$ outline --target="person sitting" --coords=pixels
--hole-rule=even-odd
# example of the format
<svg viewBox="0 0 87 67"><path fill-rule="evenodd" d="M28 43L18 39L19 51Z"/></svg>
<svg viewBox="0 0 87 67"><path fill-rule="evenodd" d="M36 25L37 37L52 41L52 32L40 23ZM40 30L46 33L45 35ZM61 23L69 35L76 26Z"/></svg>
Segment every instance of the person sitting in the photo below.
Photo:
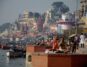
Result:
<svg viewBox="0 0 87 67"><path fill-rule="evenodd" d="M65 41L64 37L62 37L60 41L60 46L62 49L66 49L66 45L64 44L66 44Z"/></svg>
<svg viewBox="0 0 87 67"><path fill-rule="evenodd" d="M52 49L53 51L57 51L58 47L59 49L58 41L58 37L56 36L54 36L53 41Z"/></svg>

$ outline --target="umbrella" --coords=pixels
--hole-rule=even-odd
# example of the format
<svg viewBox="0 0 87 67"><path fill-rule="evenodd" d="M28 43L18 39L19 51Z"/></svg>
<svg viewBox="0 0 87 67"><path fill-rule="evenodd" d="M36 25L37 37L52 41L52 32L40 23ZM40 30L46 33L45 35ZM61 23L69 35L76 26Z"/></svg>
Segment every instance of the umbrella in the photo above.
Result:
<svg viewBox="0 0 87 67"><path fill-rule="evenodd" d="M70 38L76 36L76 34L73 34L69 36Z"/></svg>

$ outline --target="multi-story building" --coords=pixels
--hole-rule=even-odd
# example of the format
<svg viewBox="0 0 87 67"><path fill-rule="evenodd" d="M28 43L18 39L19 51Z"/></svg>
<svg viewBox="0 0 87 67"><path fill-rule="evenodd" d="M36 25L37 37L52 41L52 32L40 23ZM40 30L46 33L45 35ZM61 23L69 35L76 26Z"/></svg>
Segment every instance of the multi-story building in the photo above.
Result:
<svg viewBox="0 0 87 67"><path fill-rule="evenodd" d="M83 28L83 32L86 33L87 33L87 15L86 17L87 13L87 0L81 0L80 5L81 3L80 11L81 15L80 13L81 18L81 22L82 22L85 24L81 27Z"/></svg>
<svg viewBox="0 0 87 67"><path fill-rule="evenodd" d="M81 12L81 16L86 16L87 10L87 0L81 0L80 5L81 3L81 8L80 6Z"/></svg>
<svg viewBox="0 0 87 67"><path fill-rule="evenodd" d="M29 17L29 12L27 11L23 11L25 12L21 15L19 15L18 22L20 26L19 29L20 27L20 32L21 30L24 34L25 33L31 32L37 30L37 25L35 19L33 17Z"/></svg>

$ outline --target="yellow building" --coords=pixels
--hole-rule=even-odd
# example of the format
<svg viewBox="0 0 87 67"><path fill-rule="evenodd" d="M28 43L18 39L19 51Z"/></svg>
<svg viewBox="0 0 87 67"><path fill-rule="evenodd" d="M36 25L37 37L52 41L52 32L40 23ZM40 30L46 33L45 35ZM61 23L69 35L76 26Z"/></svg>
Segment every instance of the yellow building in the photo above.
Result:
<svg viewBox="0 0 87 67"><path fill-rule="evenodd" d="M81 18L80 22L85 24L81 25L79 25L83 28L83 32L86 33L87 33L87 16L86 18L87 10L87 0L81 0L80 5L81 5L80 8L80 18Z"/></svg>
<svg viewBox="0 0 87 67"><path fill-rule="evenodd" d="M87 17L82 17L80 21L84 23L83 27L82 25L83 29L83 32L86 33L87 33Z"/></svg>
<svg viewBox="0 0 87 67"><path fill-rule="evenodd" d="M37 25L35 19L33 17L29 17L29 12L25 10L23 14L19 17L18 22L20 26L20 30L23 31L31 32L37 30ZM24 30L24 28L25 28L25 29ZM29 29L26 29L27 28Z"/></svg>

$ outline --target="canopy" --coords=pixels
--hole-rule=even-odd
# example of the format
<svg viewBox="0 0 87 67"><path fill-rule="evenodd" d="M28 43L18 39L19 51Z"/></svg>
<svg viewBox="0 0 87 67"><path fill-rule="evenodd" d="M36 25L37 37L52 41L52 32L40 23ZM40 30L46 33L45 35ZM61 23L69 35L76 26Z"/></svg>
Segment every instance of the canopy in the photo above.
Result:
<svg viewBox="0 0 87 67"><path fill-rule="evenodd" d="M76 36L76 34L73 34L69 36L70 38Z"/></svg>

